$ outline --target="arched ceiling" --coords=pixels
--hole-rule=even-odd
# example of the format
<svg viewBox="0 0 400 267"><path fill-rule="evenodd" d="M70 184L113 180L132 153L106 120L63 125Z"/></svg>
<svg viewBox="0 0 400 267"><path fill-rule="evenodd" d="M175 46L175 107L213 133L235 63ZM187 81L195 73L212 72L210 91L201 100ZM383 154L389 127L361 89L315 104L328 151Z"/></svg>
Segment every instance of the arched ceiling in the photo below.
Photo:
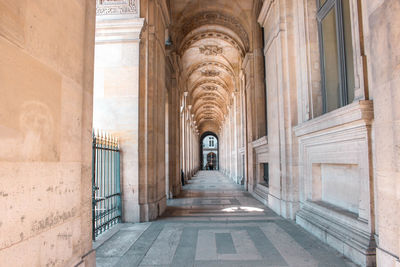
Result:
<svg viewBox="0 0 400 267"><path fill-rule="evenodd" d="M172 18L172 38L180 59L185 89L188 93L189 102L192 106L191 112L201 134L208 131L218 133L228 112L233 93L238 90L238 77L245 54L250 50L251 45L250 22L249 17L251 16L252 0L175 0L171 2Z"/></svg>

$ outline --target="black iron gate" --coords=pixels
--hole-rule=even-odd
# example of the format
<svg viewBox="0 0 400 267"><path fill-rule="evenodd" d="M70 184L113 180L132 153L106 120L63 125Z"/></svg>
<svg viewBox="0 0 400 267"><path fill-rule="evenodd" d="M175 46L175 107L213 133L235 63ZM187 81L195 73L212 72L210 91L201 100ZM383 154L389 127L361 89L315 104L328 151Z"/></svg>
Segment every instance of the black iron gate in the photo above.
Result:
<svg viewBox="0 0 400 267"><path fill-rule="evenodd" d="M92 201L93 205L92 210L92 222L93 228L92 235L93 241L99 235L121 221L121 197L120 174L120 152L118 139L104 133L93 133L92 171L92 183L93 187L92 194Z"/></svg>

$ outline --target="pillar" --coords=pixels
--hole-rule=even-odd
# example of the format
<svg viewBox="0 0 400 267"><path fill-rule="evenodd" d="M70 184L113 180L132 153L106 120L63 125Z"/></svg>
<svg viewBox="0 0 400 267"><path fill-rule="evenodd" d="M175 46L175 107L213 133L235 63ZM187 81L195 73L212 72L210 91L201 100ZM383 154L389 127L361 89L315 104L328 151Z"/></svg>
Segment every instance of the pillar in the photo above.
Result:
<svg viewBox="0 0 400 267"><path fill-rule="evenodd" d="M119 138L121 151L122 208L123 206L122 216L124 222L140 222L139 196L139 73L139 37L145 20L139 17L139 12L116 14L101 13L103 6L99 4L96 23L95 67L93 128L105 130Z"/></svg>
<svg viewBox="0 0 400 267"><path fill-rule="evenodd" d="M163 213L166 207L165 177L165 124L164 105L166 96L165 91L166 73L165 29L169 26L169 14L165 0L142 0L140 3L140 16L145 19L146 25L142 31L140 43L139 90L139 193L140 221L146 221L153 220Z"/></svg>

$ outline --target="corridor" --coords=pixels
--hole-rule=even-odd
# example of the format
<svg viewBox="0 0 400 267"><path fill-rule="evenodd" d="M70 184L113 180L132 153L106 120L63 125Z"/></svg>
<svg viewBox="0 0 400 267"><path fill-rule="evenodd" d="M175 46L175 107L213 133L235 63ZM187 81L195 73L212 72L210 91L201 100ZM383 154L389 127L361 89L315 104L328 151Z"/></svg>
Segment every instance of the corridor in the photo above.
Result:
<svg viewBox="0 0 400 267"><path fill-rule="evenodd" d="M163 217L154 222L135 224L119 224L93 244L96 251L96 263L98 267L123 266L251 266L292 266L301 267L322 266L326 267L347 266L355 266L330 248L319 241L297 225L278 216L271 210L256 200L247 192L217 171L200 171L184 188L179 198L168 200L168 207Z"/></svg>

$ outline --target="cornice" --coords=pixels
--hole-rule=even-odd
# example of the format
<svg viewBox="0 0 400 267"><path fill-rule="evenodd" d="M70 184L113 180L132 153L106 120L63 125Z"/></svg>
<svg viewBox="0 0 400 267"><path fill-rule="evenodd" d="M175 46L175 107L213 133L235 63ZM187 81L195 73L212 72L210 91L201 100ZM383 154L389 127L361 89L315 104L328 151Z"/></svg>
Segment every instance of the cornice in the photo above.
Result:
<svg viewBox="0 0 400 267"><path fill-rule="evenodd" d="M275 0L264 0L263 5L258 18L257 21L261 26L262 27L264 27L264 23L269 14L272 5Z"/></svg>
<svg viewBox="0 0 400 267"><path fill-rule="evenodd" d="M101 43L126 42L136 42L140 41L140 36L142 29L144 25L144 18L134 18L132 19L101 19L96 22L96 35L95 40L96 44Z"/></svg>
<svg viewBox="0 0 400 267"><path fill-rule="evenodd" d="M367 125L371 124L374 117L373 107L373 103L370 99L353 103L328 113L303 123L293 128L295 133L298 137L335 127L354 122L361 121Z"/></svg>

